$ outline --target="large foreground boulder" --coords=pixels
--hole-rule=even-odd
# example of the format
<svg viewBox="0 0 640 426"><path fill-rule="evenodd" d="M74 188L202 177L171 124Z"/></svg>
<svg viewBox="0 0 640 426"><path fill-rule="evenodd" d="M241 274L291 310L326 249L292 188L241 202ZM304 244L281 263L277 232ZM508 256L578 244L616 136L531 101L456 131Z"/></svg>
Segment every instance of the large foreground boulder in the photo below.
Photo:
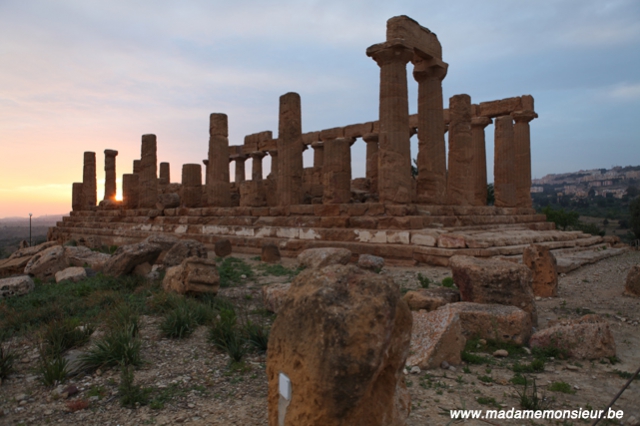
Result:
<svg viewBox="0 0 640 426"><path fill-rule="evenodd" d="M535 296L546 297L556 297L558 289L557 264L556 258L547 246L537 244L533 244L523 250L523 263L533 271L532 289Z"/></svg>
<svg viewBox="0 0 640 426"><path fill-rule="evenodd" d="M419 367L425 369L437 368L445 361L450 364L456 365L461 363L461 354L464 349L466 342L458 315L453 310L439 310L431 312L424 311L412 312L413 324L410 351L411 354L407 360L407 365Z"/></svg>
<svg viewBox="0 0 640 426"><path fill-rule="evenodd" d="M13 253L9 258L0 260L0 277L18 274L23 274L26 266L33 256L42 251L51 247L58 245L58 242L50 241L37 245L37 246L22 248Z"/></svg>
<svg viewBox="0 0 640 426"><path fill-rule="evenodd" d="M532 287L532 273L530 269L523 265L507 261L495 259L483 259L467 256L452 256L449 264L452 270L454 283L459 287L461 301L491 304L498 304L515 306L529 313L531 317L532 325L537 327L537 312Z"/></svg>
<svg viewBox="0 0 640 426"><path fill-rule="evenodd" d="M290 283L275 283L277 284L266 285L262 287L262 291L263 303L266 310L270 312L277 313L282 305L286 296L291 285Z"/></svg>
<svg viewBox="0 0 640 426"><path fill-rule="evenodd" d="M207 258L208 255L206 247L201 243L195 240L187 239L189 240L179 240L167 251L162 260L162 264L166 267L169 267L179 265L184 260L190 257L194 257Z"/></svg>
<svg viewBox="0 0 640 426"><path fill-rule="evenodd" d="M57 272L55 276L56 283L61 283L59 282L66 281L77 282L86 278L87 276L86 270L82 267L76 266L72 266L74 267L69 267Z"/></svg>
<svg viewBox="0 0 640 426"><path fill-rule="evenodd" d="M181 264L170 268L167 271L162 284L164 290L181 294L195 294L208 293L217 294L220 283L220 279L216 268L216 264L214 260L194 256L183 260Z"/></svg>
<svg viewBox="0 0 640 426"><path fill-rule="evenodd" d="M85 267L86 265L95 271L101 271L105 263L109 260L111 256L105 253L94 251L84 246L71 246L65 247L65 251L64 255L69 266Z"/></svg>
<svg viewBox="0 0 640 426"><path fill-rule="evenodd" d="M405 294L404 299L408 304L411 310L420 310L433 311L446 304L458 302L460 299L459 291L446 287L434 287L430 288L409 291Z"/></svg>
<svg viewBox="0 0 640 426"><path fill-rule="evenodd" d="M103 271L104 274L116 277L129 274L139 265L145 263L153 264L162 251L162 247L158 245L145 242L127 245L119 247L111 258L104 264Z"/></svg>
<svg viewBox="0 0 640 426"><path fill-rule="evenodd" d="M467 339L476 338L506 342L512 342L519 345L526 345L532 333L532 327L530 315L526 312L514 306L494 304L483 304L467 302L460 302L446 305L438 309L453 312L459 316L463 334Z"/></svg>
<svg viewBox="0 0 640 426"><path fill-rule="evenodd" d="M57 245L46 249L38 253L31 258L25 267L24 273L42 280L45 281L54 278L55 274L56 273L66 268L68 265L67 261L64 255L64 247Z"/></svg>
<svg viewBox="0 0 640 426"><path fill-rule="evenodd" d="M349 262L352 253L348 249L340 248L313 248L311 249L307 249L303 251L298 255L297 259L299 267L312 269L315 268L322 268L329 265L336 264L341 264L345 265Z"/></svg>
<svg viewBox="0 0 640 426"><path fill-rule="evenodd" d="M634 265L629 271L627 275L625 285L625 289L624 294L631 296L640 296L640 265Z"/></svg>
<svg viewBox="0 0 640 426"><path fill-rule="evenodd" d="M27 294L34 290L35 286L33 281L30 276L26 275L11 277L10 278L0 279L0 299Z"/></svg>
<svg viewBox="0 0 640 426"><path fill-rule="evenodd" d="M548 328L536 332L531 338L529 343L532 348L536 347L545 348L552 347L566 351L569 357L580 359L596 359L604 357L611 357L616 355L616 348L614 338L607 321L598 315L592 314L577 319L560 321L554 323Z"/></svg>
<svg viewBox="0 0 640 426"><path fill-rule="evenodd" d="M363 270L353 265L331 265L321 269L307 269L295 278L273 325L268 345L267 372L269 388L268 398L269 424L293 426L404 425L410 409L410 397L404 382L403 368L409 351L412 318L409 308L401 298L397 285L389 278ZM288 389L286 379L290 380L291 393L284 392L289 398L279 394L279 381L284 383L283 389Z"/></svg>

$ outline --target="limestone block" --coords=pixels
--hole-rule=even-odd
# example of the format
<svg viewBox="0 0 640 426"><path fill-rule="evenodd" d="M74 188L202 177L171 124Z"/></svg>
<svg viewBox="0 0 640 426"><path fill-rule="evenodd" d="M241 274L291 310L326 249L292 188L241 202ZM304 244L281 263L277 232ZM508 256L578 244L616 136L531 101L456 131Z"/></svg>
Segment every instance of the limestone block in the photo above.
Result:
<svg viewBox="0 0 640 426"><path fill-rule="evenodd" d="M0 277L14 275L23 273L26 266L33 256L39 252L58 244L56 241L51 241L40 244L40 245L17 250L9 258L0 260Z"/></svg>
<svg viewBox="0 0 640 426"><path fill-rule="evenodd" d="M145 242L127 245L119 247L114 254L105 264L102 271L107 275L118 277L132 272L137 265L147 262L153 264L162 251L162 247L158 245Z"/></svg>
<svg viewBox="0 0 640 426"><path fill-rule="evenodd" d="M532 289L532 272L526 266L503 260L487 259L481 259L468 256L454 256L450 258L449 264L452 270L454 282L459 288L462 301L491 304L495 303L514 306L524 310L530 314L533 326L537 326L537 312Z"/></svg>
<svg viewBox="0 0 640 426"><path fill-rule="evenodd" d="M231 254L232 252L232 246L230 240L226 239L222 239L222 240L217 241L214 246L214 251L217 257L225 257Z"/></svg>
<svg viewBox="0 0 640 426"><path fill-rule="evenodd" d="M67 264L71 266L82 267L87 266L96 271L101 271L106 261L110 259L110 255L104 253L93 251L87 247L77 246L78 247L69 246L65 248L64 257L66 258Z"/></svg>
<svg viewBox="0 0 640 426"><path fill-rule="evenodd" d="M349 262L352 253L348 249L340 248L313 248L302 251L298 256L297 259L299 267L315 269L322 268L329 265L336 264L341 264L345 265Z"/></svg>
<svg viewBox="0 0 640 426"><path fill-rule="evenodd" d="M448 309L457 313L461 321L462 331L466 338L483 338L488 340L492 340L515 343L519 345L526 345L532 333L532 327L530 315L521 309L513 306L494 304L485 304L466 302L447 304L446 306L438 309Z"/></svg>
<svg viewBox="0 0 640 426"><path fill-rule="evenodd" d="M160 234L152 234L143 241L144 242L150 244L156 245L161 247L163 251L167 251L171 249L173 245L180 241L180 239L170 235Z"/></svg>
<svg viewBox="0 0 640 426"><path fill-rule="evenodd" d="M77 266L73 266L64 269L55 273L55 277L56 283L59 283L66 280L66 281L77 282L82 280L87 277L86 270L82 267Z"/></svg>
<svg viewBox="0 0 640 426"><path fill-rule="evenodd" d="M437 368L444 360L453 366L461 363L461 354L466 344L466 340L462 333L460 319L455 312L443 310L429 312L424 311L412 312L413 322L410 351L412 355L408 357L406 364L412 366L417 366L423 369Z"/></svg>
<svg viewBox="0 0 640 426"><path fill-rule="evenodd" d="M60 245L51 247L40 252L31 258L25 267L24 273L42 280L43 282L54 278L55 273L64 269L68 266L67 262L64 256L64 248Z"/></svg>
<svg viewBox="0 0 640 426"><path fill-rule="evenodd" d="M460 300L460 295L458 291L447 287L431 287L433 288L420 289L412 291L409 291L405 294L404 299L412 311L417 311L421 310L432 311L447 304L457 302Z"/></svg>
<svg viewBox="0 0 640 426"><path fill-rule="evenodd" d="M368 254L360 254L358 260L357 264L360 268L370 270L377 272L381 270L384 266L384 258Z"/></svg>
<svg viewBox="0 0 640 426"><path fill-rule="evenodd" d="M217 294L219 287L220 281L214 260L197 257L190 257L185 259L178 265L168 269L162 284L164 290L168 292L175 292L181 294L187 294L210 293Z"/></svg>
<svg viewBox="0 0 640 426"><path fill-rule="evenodd" d="M537 347L543 348L550 347L557 347L567 351L569 357L580 359L596 359L604 357L611 357L616 355L616 350L614 338L607 321L599 316L594 315L586 315L578 319L560 321L552 325L548 328L541 330L532 335L529 343L532 348Z"/></svg>
<svg viewBox="0 0 640 426"><path fill-rule="evenodd" d="M433 247L436 245L437 239L437 234L428 234L428 233L412 231L410 239L412 245L417 245Z"/></svg>
<svg viewBox="0 0 640 426"><path fill-rule="evenodd" d="M133 269L132 274L138 276L143 277L147 277L151 272L153 268L152 265L147 262L138 265Z"/></svg>
<svg viewBox="0 0 640 426"><path fill-rule="evenodd" d="M175 266L180 264L185 259L191 257L207 258L208 254L206 248L203 244L195 240L190 239L186 240L180 240L173 245L167 252L163 258L162 262L165 267Z"/></svg>
<svg viewBox="0 0 640 426"><path fill-rule="evenodd" d="M625 294L632 296L640 296L640 265L634 265L629 271L626 278L625 287Z"/></svg>
<svg viewBox="0 0 640 426"><path fill-rule="evenodd" d="M33 281L30 276L26 275L22 275L8 278L0 279L0 299L23 295L29 293L35 289L35 285Z"/></svg>
<svg viewBox="0 0 640 426"><path fill-rule="evenodd" d="M532 270L533 274L532 288L535 296L546 297L556 297L558 289L557 266L557 262L555 257L548 247L542 245L534 244L525 248L523 254L523 263Z"/></svg>
<svg viewBox="0 0 640 426"><path fill-rule="evenodd" d="M277 245L269 243L262 245L261 254L261 261L268 263L275 263L280 261L281 257L279 249Z"/></svg>
<svg viewBox="0 0 640 426"><path fill-rule="evenodd" d="M270 312L277 313L281 306L284 300L291 285L290 283L278 283L276 284L267 285L262 287L262 295L264 307Z"/></svg>
<svg viewBox="0 0 640 426"><path fill-rule="evenodd" d="M350 425L404 425L410 410L410 397L404 384L403 369L408 352L411 333L411 314L405 303L401 300L398 288L390 278L362 270L353 265L331 265L325 268L305 270L293 281L271 330L267 354L268 400L269 425L277 425L279 412L288 403L278 396L280 372L290 379L292 391L283 425L327 426Z"/></svg>
<svg viewBox="0 0 640 426"><path fill-rule="evenodd" d="M437 246L441 248L466 248L466 242L464 236L455 234L441 234L437 239Z"/></svg>
<svg viewBox="0 0 640 426"><path fill-rule="evenodd" d="M156 203L156 209L162 210L170 208L175 208L180 206L180 198L179 194L175 193L167 193L158 195L158 200Z"/></svg>

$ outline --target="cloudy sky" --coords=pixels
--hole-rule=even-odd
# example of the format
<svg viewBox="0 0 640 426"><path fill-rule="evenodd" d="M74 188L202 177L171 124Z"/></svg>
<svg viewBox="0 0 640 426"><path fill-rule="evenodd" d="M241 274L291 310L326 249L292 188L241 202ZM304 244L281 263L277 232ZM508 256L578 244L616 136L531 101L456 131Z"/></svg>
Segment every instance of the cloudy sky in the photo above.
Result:
<svg viewBox="0 0 640 426"><path fill-rule="evenodd" d="M96 151L99 183L103 182L104 149L117 149L117 176L132 172L132 160L140 157L140 136L148 132L157 134L159 161L170 161L172 181L179 183L182 163L199 163L207 156L208 114L221 111L229 115L230 144L242 144L244 135L265 130L277 131L278 97L290 90L301 94L304 132L378 119L379 66L364 54L368 46L385 40L385 20L396 15L408 15L437 34L450 70L443 83L445 103L455 94L468 93L474 103L526 94L533 94L539 118L531 123L533 176L584 169L640 164L640 3L636 0L565 0L331 1L182 1L0 0L0 217L67 213L71 208L71 183L82 179L83 151ZM353 146L353 177L364 176L364 143ZM416 113L417 85L409 77L410 113ZM493 127L487 127L487 154L493 156ZM310 150L305 153L305 166L312 165ZM488 161L489 177L494 163ZM413 140L413 157L418 151Z"/></svg>

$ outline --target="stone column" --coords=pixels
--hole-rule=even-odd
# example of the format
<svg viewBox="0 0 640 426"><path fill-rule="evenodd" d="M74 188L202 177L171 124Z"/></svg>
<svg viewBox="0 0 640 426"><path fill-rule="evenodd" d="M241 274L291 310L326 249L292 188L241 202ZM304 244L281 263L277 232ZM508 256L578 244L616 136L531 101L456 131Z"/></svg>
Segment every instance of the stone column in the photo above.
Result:
<svg viewBox="0 0 640 426"><path fill-rule="evenodd" d="M165 186L169 184L170 184L170 163L166 162L162 162L159 166L159 183L161 186Z"/></svg>
<svg viewBox="0 0 640 426"><path fill-rule="evenodd" d="M142 136L141 158L139 180L138 205L141 208L155 208L158 195L157 157L157 146L156 135L152 134L147 134Z"/></svg>
<svg viewBox="0 0 640 426"><path fill-rule="evenodd" d="M114 150L108 150L108 149L104 151L105 157L105 183L104 200L110 200L115 201L116 193L116 161L115 157L118 155L118 151Z"/></svg>
<svg viewBox="0 0 640 426"><path fill-rule="evenodd" d="M135 174L139 174L141 170L141 160L134 160L133 163L133 173Z"/></svg>
<svg viewBox="0 0 640 426"><path fill-rule="evenodd" d="M97 200L96 164L96 156L95 152L84 152L83 175L83 183L82 187L83 191L83 195L82 199L83 209L90 209L96 206Z"/></svg>
<svg viewBox="0 0 640 426"><path fill-rule="evenodd" d="M262 166L262 160L266 154L260 151L255 151L250 154L252 161L252 181L262 181L263 177Z"/></svg>
<svg viewBox="0 0 640 426"><path fill-rule="evenodd" d="M350 148L355 139L351 138L338 138L324 141L325 147L325 156L323 168L323 204L340 204L349 203L351 199L351 159Z"/></svg>
<svg viewBox="0 0 640 426"><path fill-rule="evenodd" d="M245 162L248 157L245 155L239 154L241 155L235 155L231 157L231 160L235 161L235 182L237 186L246 180L245 173Z"/></svg>
<svg viewBox="0 0 640 426"><path fill-rule="evenodd" d="M495 119L495 148L494 171L494 184L495 206L500 207L515 207L517 203L515 176L515 158L514 141L513 120L511 116L502 116Z"/></svg>
<svg viewBox="0 0 640 426"><path fill-rule="evenodd" d="M131 173L133 174L123 174L123 179L122 183L123 187L123 203L125 207L129 208L134 209L138 207L138 200L139 178L139 174Z"/></svg>
<svg viewBox="0 0 640 426"><path fill-rule="evenodd" d="M270 155L271 159L271 170L270 175L271 175L273 179L277 180L278 170L278 151L276 150L271 150L267 152Z"/></svg>
<svg viewBox="0 0 640 426"><path fill-rule="evenodd" d="M205 185L208 185L209 183L208 165L209 163L208 159L206 159L202 160L202 162L205 167L204 176L205 174ZM204 197L207 194L203 194ZM204 201L206 201L205 199Z"/></svg>
<svg viewBox="0 0 640 426"><path fill-rule="evenodd" d="M366 177L369 182L370 193L378 193L378 138L378 133L370 133L362 136L366 144Z"/></svg>
<svg viewBox="0 0 640 426"><path fill-rule="evenodd" d="M448 64L442 62L434 63L435 59L430 61L424 60L414 61L414 77L418 84L418 146L417 165L418 169L417 184L417 198L420 203L440 205L446 201L447 175L445 139L446 128L443 119L443 105L442 82L447 73Z"/></svg>
<svg viewBox="0 0 640 426"><path fill-rule="evenodd" d="M80 181L72 184L72 211L79 211L83 209L83 185Z"/></svg>
<svg viewBox="0 0 640 426"><path fill-rule="evenodd" d="M534 111L519 111L511 114L515 122L514 127L514 143L516 171L516 195L518 207L532 207L532 201L530 192L531 184L531 163L530 140L530 127L529 122L538 116Z"/></svg>
<svg viewBox="0 0 640 426"><path fill-rule="evenodd" d="M457 205L471 205L473 201L474 189L473 183L472 167L474 150L473 150L471 130L471 100L469 95L462 94L451 97L449 103L449 112L450 116L449 131L449 147L448 166L447 189L447 198L448 204Z"/></svg>
<svg viewBox="0 0 640 426"><path fill-rule="evenodd" d="M412 199L412 187L407 79L406 72L406 63L413 58L413 50L401 43L384 43L367 48L367 55L373 58L380 67L379 145L378 158L378 171L379 175L378 188L380 202L403 203L409 203Z"/></svg>
<svg viewBox="0 0 640 426"><path fill-rule="evenodd" d="M201 166L198 164L184 164L182 170L182 183L180 193L181 205L185 207L200 207L202 204L202 175Z"/></svg>
<svg viewBox="0 0 640 426"><path fill-rule="evenodd" d="M231 204L229 174L229 153L228 130L228 119L226 114L218 113L214 113L210 115L210 121L209 134L210 132L207 174L207 204L220 207L229 207Z"/></svg>
<svg viewBox="0 0 640 426"><path fill-rule="evenodd" d="M315 170L321 171L324 164L324 141L317 141L312 143L311 142L311 146L314 151L313 162L313 166Z"/></svg>
<svg viewBox="0 0 640 426"><path fill-rule="evenodd" d="M485 127L492 123L492 119L488 117L474 117L471 122L472 142L473 150L472 177L474 184L474 192L473 205L480 206L486 205L487 201L487 177L486 166Z"/></svg>
<svg viewBox="0 0 640 426"><path fill-rule="evenodd" d="M303 204L303 196L302 178L303 174L303 160L302 153L303 149L301 119L301 103L299 94L291 92L280 97L279 125L279 131L277 143L278 155L278 175L276 176L278 196L278 205L283 206Z"/></svg>

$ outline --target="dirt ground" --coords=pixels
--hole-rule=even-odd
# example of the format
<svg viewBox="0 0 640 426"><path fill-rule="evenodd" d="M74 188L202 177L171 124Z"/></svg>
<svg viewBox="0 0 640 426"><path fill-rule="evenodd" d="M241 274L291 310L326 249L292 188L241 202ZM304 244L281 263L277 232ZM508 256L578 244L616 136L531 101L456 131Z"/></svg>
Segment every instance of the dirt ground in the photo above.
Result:
<svg viewBox="0 0 640 426"><path fill-rule="evenodd" d="M40 383L35 373L38 356L35 337L27 336L11 343L20 355L16 372L0 385L0 424L14 425L23 424L141 425L145 424L162 425L184 424L197 425L267 425L267 387L264 355L251 354L240 368L229 368L229 358L207 342L207 329L201 326L189 339L173 340L160 337L158 317L143 317L141 329L143 344L142 355L147 362L135 374L136 383L160 390L167 397L163 407L121 408L118 397L119 371L114 369L74 378L58 388L47 388ZM631 266L640 263L640 251L631 251L582 268L560 277L559 298L537 300L540 327L544 328L548 321L559 318L576 318L590 311L603 315L609 323L614 334L619 362L612 365L609 359L588 361L548 359L542 372L527 375L536 380L538 395L549 409L603 409L626 382L625 376L640 366L640 299L622 296L626 274ZM456 366L452 369L438 369L405 375L412 399L412 411L406 425L444 425L462 423L451 419L449 410L466 409L519 409L523 386L511 384L514 363L529 363L533 358L527 355L496 360L489 354L490 364ZM445 268L419 267L385 267L381 273L392 276L402 289L419 288L418 273L439 282L451 272ZM248 305L260 303L260 286L275 282L286 282L288 278L258 274L239 287L220 290L221 294L237 302ZM623 420L601 422L600 424L633 424L632 416L640 420L640 380L635 380L613 407L624 412ZM465 420L468 425L539 424L577 425L592 423L584 420ZM551 385L557 382L569 384L568 393L550 390ZM67 399L61 393L70 384L80 391ZM72 411L74 401L88 401L88 408ZM248 257L239 256L253 266L259 263ZM293 261L285 258L284 266L292 267Z"/></svg>

